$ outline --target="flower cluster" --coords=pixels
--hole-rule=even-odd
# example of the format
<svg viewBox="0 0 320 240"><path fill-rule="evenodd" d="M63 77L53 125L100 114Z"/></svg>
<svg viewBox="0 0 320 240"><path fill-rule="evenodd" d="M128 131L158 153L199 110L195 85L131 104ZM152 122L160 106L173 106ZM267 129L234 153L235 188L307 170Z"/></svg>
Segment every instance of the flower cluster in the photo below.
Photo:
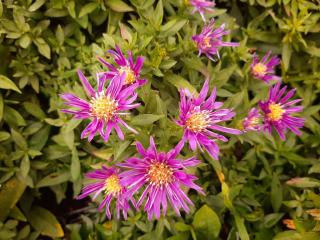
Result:
<svg viewBox="0 0 320 240"><path fill-rule="evenodd" d="M137 153L114 166L108 167L104 165L99 169L90 172L85 175L88 180L92 181L85 186L77 199L81 199L93 194L93 200L102 194L102 201L97 209L101 210L105 208L106 217L111 218L113 214L110 209L114 204L116 217L120 218L121 212L125 219L131 207L138 209L143 208L150 220L154 217L159 220L161 213L165 216L169 205L178 216L181 209L188 213L193 203L187 195L188 189L192 189L199 193L204 194L202 188L196 184L196 176L187 172L187 168L196 166L201 162L194 157L182 160L179 156L186 143L193 152L197 150L206 151L213 159L218 160L219 156L219 150L218 141L227 142L228 138L224 134L238 135L248 131L258 131L263 130L271 133L273 128L284 141L287 128L298 135L302 133L298 129L304 126L304 119L292 116L292 114L302 111L302 106L294 106L302 99L288 100L296 94L294 89L289 91L285 94L287 87L281 87L281 78L275 75L275 67L281 62L277 56L270 57L270 51L260 60L254 53L251 68L251 73L254 78L262 80L268 84L272 79L277 81L276 85L269 88L269 96L267 100L259 102L259 109L255 107L250 110L247 117L242 120L240 129L231 128L224 125L226 121L232 120L236 113L231 109L223 107L223 102L216 100L218 94L214 86L209 94L210 84L208 78L204 83L199 95L186 89L179 89L180 96L179 113L175 123L183 129L183 135L174 148L167 152L158 152L153 136L150 136L149 148L143 147L142 143L135 141ZM90 122L81 134L81 138L87 137L90 142L98 133L106 143L113 129L121 140L125 139L124 128L134 133L138 132L126 123L124 116L139 106L137 89L145 84L147 80L141 78L140 73L144 63L144 57L138 56L135 62L131 52L127 52L127 58L117 45L115 49L107 52L112 56L113 64L99 57L99 61L107 67L106 71L97 73L97 85L95 90L81 71L77 72L89 100L84 100L68 92L60 96L71 109L62 109L64 113L73 114L76 119L89 119ZM215 29L215 22L213 18L203 29L201 33L192 37L199 51L199 55L204 54L212 61L215 55L220 59L219 48L229 46L238 46L238 43L222 41L222 36L229 34L224 24ZM209 1L190 0L191 4L195 7L194 11L199 11L205 22L204 12L213 10L214 2Z"/></svg>
<svg viewBox="0 0 320 240"><path fill-rule="evenodd" d="M271 134L273 129L276 131L282 140L286 140L285 134L288 129L298 135L302 134L299 128L304 127L304 119L292 116L292 115L303 110L303 106L296 106L294 105L302 101L302 99L289 100L294 96L296 90L292 89L285 94L287 86L281 87L281 78L275 74L274 68L280 63L280 59L276 56L273 56L269 59L271 52L270 50L259 62L258 56L254 53L251 68L251 73L254 78L262 80L266 83L272 80L276 80L277 81L275 85L269 89L269 98L265 101L260 101L258 104L262 114L260 114L259 110L255 108L251 109L247 117L242 121L242 125L241 127L244 132L249 131L255 131L264 130Z"/></svg>

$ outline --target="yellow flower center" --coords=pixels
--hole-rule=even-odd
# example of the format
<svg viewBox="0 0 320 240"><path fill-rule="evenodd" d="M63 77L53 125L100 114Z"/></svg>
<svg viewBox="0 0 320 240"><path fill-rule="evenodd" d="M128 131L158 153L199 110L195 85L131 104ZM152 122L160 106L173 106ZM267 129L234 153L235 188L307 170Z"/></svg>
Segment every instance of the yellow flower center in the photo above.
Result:
<svg viewBox="0 0 320 240"><path fill-rule="evenodd" d="M186 120L186 128L191 131L196 132L200 132L206 128L208 126L209 122L209 117L205 110L200 112L194 113Z"/></svg>
<svg viewBox="0 0 320 240"><path fill-rule="evenodd" d="M250 123L248 124L252 127L256 127L255 126L259 125L260 121L260 119L256 117L254 117L250 119Z"/></svg>
<svg viewBox="0 0 320 240"><path fill-rule="evenodd" d="M152 164L151 165L148 171L149 181L150 181L152 185L162 186L167 184L171 182L172 180L172 174L173 174L172 170L167 164L163 163L156 162Z"/></svg>
<svg viewBox="0 0 320 240"><path fill-rule="evenodd" d="M118 106L117 102L108 95L109 96L101 95L97 96L99 97L93 98L92 98L90 106L91 106L91 115L99 119L109 120L113 117L116 112Z"/></svg>
<svg viewBox="0 0 320 240"><path fill-rule="evenodd" d="M254 65L252 69L253 74L256 75L262 76L266 74L267 70L267 66L265 64L261 63L258 63Z"/></svg>
<svg viewBox="0 0 320 240"><path fill-rule="evenodd" d="M119 183L119 179L117 175L112 175L105 180L105 184L104 186L106 194L109 194L116 195L120 193L122 189L122 187Z"/></svg>
<svg viewBox="0 0 320 240"><path fill-rule="evenodd" d="M209 37L204 37L203 40L203 45L208 48L212 47L211 46L210 39Z"/></svg>
<svg viewBox="0 0 320 240"><path fill-rule="evenodd" d="M268 118L273 121L277 121L281 119L282 119L282 117L285 111L279 104L272 103L269 105L269 109L270 111L267 115Z"/></svg>
<svg viewBox="0 0 320 240"><path fill-rule="evenodd" d="M125 80L125 84L131 84L135 82L136 80L136 79L135 75L133 71L129 66L124 66L126 67L121 67L119 71L119 73L120 75L125 72L126 74Z"/></svg>

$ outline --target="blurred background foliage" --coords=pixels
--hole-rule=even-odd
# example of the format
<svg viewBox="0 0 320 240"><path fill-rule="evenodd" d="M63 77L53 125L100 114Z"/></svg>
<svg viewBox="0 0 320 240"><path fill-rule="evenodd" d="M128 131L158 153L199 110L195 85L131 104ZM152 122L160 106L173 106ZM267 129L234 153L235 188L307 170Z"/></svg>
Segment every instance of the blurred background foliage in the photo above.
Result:
<svg viewBox="0 0 320 240"><path fill-rule="evenodd" d="M133 0L129 1L113 0L5 0L0 2L0 224L0 239L169 239L173 240L202 239L320 240L320 164L319 160L320 152L320 96L320 0L219 0L213 13L207 14L207 18L216 17L218 25L225 23L232 33L227 40L239 41L241 46L233 49L227 48L220 50L221 59L215 62L208 61L207 57L199 57L191 36L201 30L203 23L199 14L191 14L192 9L186 0ZM301 138L289 132L284 143L276 136L252 133L232 137L229 143L219 143L222 151L219 162L213 161L208 155L198 152L197 157L203 160L202 166L192 170L199 178L198 183L206 190L206 196L201 196L192 191L188 192L195 205L190 213L177 218L172 211L158 221L148 221L144 213L130 212L128 221L108 221L103 213L97 213L96 204L87 199L82 201L73 200L81 190L84 173L103 164L114 164L135 153L134 141L138 140L146 144L150 135L155 136L160 149L167 150L176 144L183 132L172 121L177 115L179 98L177 88L186 87L194 91L200 89L206 76L211 78L210 85L218 87L218 97L238 113L231 126L235 126L258 101L266 97L267 89L263 82L251 78L249 72L251 54L255 51L262 54L271 49L283 59L277 73L282 76L284 83L296 88L305 108L302 114L307 120ZM81 68L94 84L96 71L104 69L97 61L97 56L107 57L106 50L113 48L117 43L124 51L131 50L135 56L142 55L146 58L142 76L150 81L139 92L140 101L144 103L126 120L139 131L139 135L127 134L124 142L113 136L106 145L98 137L91 143L80 139L79 134L87 123L74 120L59 111L63 106L58 94L69 91L85 96L76 74L76 69ZM186 147L182 155L193 155Z"/></svg>

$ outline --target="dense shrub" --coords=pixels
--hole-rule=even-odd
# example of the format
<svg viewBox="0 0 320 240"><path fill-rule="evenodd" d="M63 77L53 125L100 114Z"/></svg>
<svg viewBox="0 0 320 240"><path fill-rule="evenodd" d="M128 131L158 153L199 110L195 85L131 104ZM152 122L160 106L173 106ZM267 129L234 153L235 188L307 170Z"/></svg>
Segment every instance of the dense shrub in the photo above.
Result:
<svg viewBox="0 0 320 240"><path fill-rule="evenodd" d="M320 137L319 95L320 85L320 11L319 1L289 0L267 0L217 1L214 12L206 14L207 19L214 17L218 26L224 23L232 33L224 37L226 41L240 42L240 47L220 49L220 58L213 62L205 56L198 57L198 52L191 37L200 32L204 24L200 15L192 12L192 7L185 0L134 0L125 2L120 0L91 1L77 0L5 0L0 2L0 177L0 239L35 239L42 238L93 239L254 239L262 240L277 239L320 239L319 153ZM304 108L301 114L306 120L301 137L289 131L284 142L275 134L271 135L261 132L250 132L237 136L230 136L229 143L218 142L221 152L217 162L204 152L191 152L186 145L182 151L183 159L196 155L202 162L199 166L187 171L198 176L197 184L204 188L205 196L191 190L188 194L194 204L189 214L182 213L182 217L177 217L172 210L158 220L149 221L144 212L130 211L128 220L108 220L103 212L97 212L97 204L89 199L75 200L75 196L79 195L84 181L83 174L104 164L109 166L121 162L135 154L135 141L140 141L144 146L148 146L149 136L154 136L159 150L167 151L176 145L182 135L182 129L173 122L178 117L179 89L186 88L193 92L199 92L206 78L210 78L210 88L216 85L218 99L225 102L224 107L233 109L237 115L227 126L236 128L252 107L267 97L268 85L250 76L250 67L253 51L261 55L270 50L281 57L281 65L276 72L290 88L295 88ZM134 56L145 56L142 76L149 81L137 91L142 105L126 118L127 123L139 131L137 135L127 132L123 142L113 133L106 144L98 135L91 143L79 138L88 122L73 119L59 110L65 107L59 93L72 92L84 98L85 94L75 71L80 68L95 86L96 71L107 71L98 61L97 57L108 58L107 50L112 49L117 45L125 52L130 49Z"/></svg>

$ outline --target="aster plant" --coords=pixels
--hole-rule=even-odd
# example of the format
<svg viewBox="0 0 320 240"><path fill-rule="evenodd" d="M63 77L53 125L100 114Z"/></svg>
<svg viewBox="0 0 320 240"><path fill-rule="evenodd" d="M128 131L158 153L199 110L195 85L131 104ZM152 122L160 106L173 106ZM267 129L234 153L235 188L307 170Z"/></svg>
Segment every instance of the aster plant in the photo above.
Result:
<svg viewBox="0 0 320 240"><path fill-rule="evenodd" d="M116 212L117 219L119 219L121 211L125 219L127 218L127 212L130 207L129 200L135 205L134 199L129 197L125 194L127 189L120 183L119 170L113 167L102 166L102 168L85 174L85 177L89 179L95 180L96 181L87 185L82 189L82 193L76 199L82 199L89 196L89 195L93 194L92 199L95 200L99 195L103 195L103 199L98 208L99 212L105 207L105 212L108 218L111 219L110 205L113 200L115 200Z"/></svg>
<svg viewBox="0 0 320 240"><path fill-rule="evenodd" d="M213 12L213 9L211 9L215 6L215 2L214 1L198 0L190 0L191 5L194 7L192 14L196 13L194 12L199 12L204 22L206 22L205 16L205 12Z"/></svg>
<svg viewBox="0 0 320 240"><path fill-rule="evenodd" d="M114 50L109 50L108 53L113 57L115 64L116 65L113 65L106 61L102 58L100 57L98 58L101 63L109 69L109 71L105 72L99 73L100 80L103 81L109 80L114 78L114 76L119 75L120 75L125 72L125 78L124 85L130 85L136 83L140 86L146 83L146 80L140 78L140 74L141 68L142 68L144 63L144 59L142 56L138 56L135 64L133 58L131 51L128 51L128 58L126 58L119 47L120 46L116 46Z"/></svg>
<svg viewBox="0 0 320 240"><path fill-rule="evenodd" d="M216 55L220 58L219 52L219 48L224 47L234 47L239 46L239 43L231 42L225 42L221 39L224 35L228 35L231 31L225 30L225 24L223 24L219 27L214 29L215 21L213 18L208 24L204 26L200 34L199 35L195 35L191 38L195 43L197 47L199 52L199 57L201 54L205 54L209 59L215 61L213 57Z"/></svg>
<svg viewBox="0 0 320 240"><path fill-rule="evenodd" d="M278 81L282 79L279 76L275 75L275 70L276 66L280 64L280 59L276 56L272 56L270 59L271 51L267 51L269 52L260 60L256 53L253 56L253 60L250 67L252 76L257 79L259 79L267 83L268 83L272 80Z"/></svg>
<svg viewBox="0 0 320 240"><path fill-rule="evenodd" d="M232 134L241 134L242 132L236 129L225 127L218 124L230 120L236 115L231 109L220 109L224 103L216 101L216 88L214 87L209 97L207 99L207 94L209 90L209 81L206 80L200 93L197 97L189 92L187 89L180 90L180 113L179 118L176 122L179 126L183 127L184 131L181 142L189 142L189 145L192 151L195 151L198 147L201 151L204 147L214 159L218 159L219 152L219 148L215 140L220 140L224 142L229 141L226 137L214 131Z"/></svg>
<svg viewBox="0 0 320 240"><path fill-rule="evenodd" d="M162 211L163 215L166 215L168 205L168 201L177 215L180 215L180 209L182 208L185 212L189 212L189 206L193 204L186 194L182 189L182 186L189 188L194 189L200 193L204 194L201 188L193 182L197 179L194 175L186 173L185 168L195 166L200 162L193 157L185 160L177 158L183 146L182 142L175 147L175 148L166 153L164 152L158 152L153 138L150 136L150 145L148 149L145 149L140 142L136 142L136 147L140 157L134 157L127 159L124 163L118 164L127 170L120 174L121 178L122 178L121 183L129 188L128 193L129 196L135 194L141 189L143 189L142 193L137 203L138 209L145 201L144 208L150 221L154 215L159 220Z"/></svg>
<svg viewBox="0 0 320 240"><path fill-rule="evenodd" d="M282 140L286 139L285 135L287 128L299 136L301 133L300 128L304 126L305 119L301 118L292 116L292 114L303 111L303 106L293 106L302 101L302 99L298 99L287 101L294 96L296 90L292 89L285 94L287 86L281 88L281 82L278 82L275 86L270 88L269 93L269 98L265 101L260 101L259 104L260 108L263 113L264 123L262 128L271 134L273 127L279 135Z"/></svg>
<svg viewBox="0 0 320 240"><path fill-rule="evenodd" d="M76 110L72 109L63 109L62 112L73 114L75 119L90 119L91 121L83 131L81 135L81 139L87 137L90 142L96 134L99 133L107 143L110 133L114 129L120 139L124 140L124 135L120 127L120 125L135 133L137 133L134 129L128 126L126 122L122 120L121 115L128 114L128 110L133 109L139 106L139 103L134 103L137 97L135 90L139 85L135 84L123 87L126 77L126 73L119 75L115 75L113 79L105 90L104 88L105 82L98 80L98 89L96 92L82 72L78 69L78 74L87 95L90 98L89 102L78 97L70 93L60 94L61 98L64 100L66 105L77 108Z"/></svg>

